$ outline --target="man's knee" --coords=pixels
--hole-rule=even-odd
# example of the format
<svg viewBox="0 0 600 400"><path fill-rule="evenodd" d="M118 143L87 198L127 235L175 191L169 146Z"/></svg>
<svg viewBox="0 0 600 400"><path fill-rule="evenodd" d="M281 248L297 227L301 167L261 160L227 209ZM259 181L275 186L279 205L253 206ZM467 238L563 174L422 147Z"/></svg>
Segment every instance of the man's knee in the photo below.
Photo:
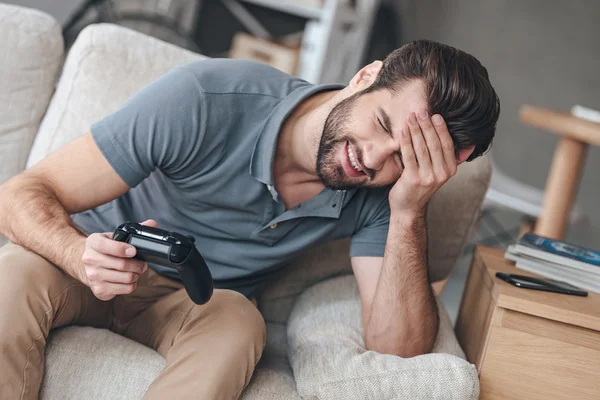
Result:
<svg viewBox="0 0 600 400"><path fill-rule="evenodd" d="M214 290L216 291L204 310L198 306L192 313L198 313L197 317L201 319L208 318L215 329L228 340L238 342L241 346L252 345L259 347L261 352L266 340L266 326L262 315L254 304L242 294L231 290Z"/></svg>
<svg viewBox="0 0 600 400"><path fill-rule="evenodd" d="M223 319L227 319L227 323L230 329L235 329L248 334L264 342L266 335L266 328L264 319L261 313L253 303L243 295L235 291L229 290L217 290L212 301L214 301L217 311Z"/></svg>

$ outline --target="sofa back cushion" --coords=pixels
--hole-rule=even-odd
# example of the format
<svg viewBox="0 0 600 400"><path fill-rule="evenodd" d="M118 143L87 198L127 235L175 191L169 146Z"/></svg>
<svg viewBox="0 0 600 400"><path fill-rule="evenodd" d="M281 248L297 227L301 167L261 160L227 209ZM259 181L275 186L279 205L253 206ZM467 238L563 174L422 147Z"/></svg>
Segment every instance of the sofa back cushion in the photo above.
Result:
<svg viewBox="0 0 600 400"><path fill-rule="evenodd" d="M92 124L115 111L144 86L173 68L203 57L202 56L130 29L110 24L95 24L87 27L81 32L69 53L55 94L40 127L27 162L28 168L38 162L51 152L89 131Z"/></svg>
<svg viewBox="0 0 600 400"><path fill-rule="evenodd" d="M64 52L61 30L56 20L46 13L23 7L0 4L0 78L0 185L24 169L31 146L55 87ZM0 236L0 246L5 242Z"/></svg>

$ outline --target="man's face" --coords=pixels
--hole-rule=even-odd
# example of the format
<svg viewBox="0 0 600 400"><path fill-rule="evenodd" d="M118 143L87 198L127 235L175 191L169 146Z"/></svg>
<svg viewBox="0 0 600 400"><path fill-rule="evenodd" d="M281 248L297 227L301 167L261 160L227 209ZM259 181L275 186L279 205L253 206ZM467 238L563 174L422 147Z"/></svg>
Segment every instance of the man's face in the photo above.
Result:
<svg viewBox="0 0 600 400"><path fill-rule="evenodd" d="M361 187L381 187L394 184L401 175L403 168L399 153L401 129L406 125L410 113L417 112L422 108L427 109L423 84L415 80L404 85L397 93L393 94L387 90L381 90L365 94L359 92L345 99L335 106L326 119L317 155L317 174L326 187L336 190L348 190Z"/></svg>

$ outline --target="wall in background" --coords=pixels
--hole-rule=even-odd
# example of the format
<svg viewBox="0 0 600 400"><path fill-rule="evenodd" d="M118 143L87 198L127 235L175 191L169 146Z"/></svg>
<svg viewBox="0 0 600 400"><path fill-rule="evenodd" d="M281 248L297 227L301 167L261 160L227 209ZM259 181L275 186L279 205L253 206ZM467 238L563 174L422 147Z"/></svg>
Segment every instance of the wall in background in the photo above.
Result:
<svg viewBox="0 0 600 400"><path fill-rule="evenodd" d="M525 103L566 110L576 103L600 110L600 28L597 17L600 13L600 2L591 1L548 2L544 0L511 1L507 0L394 0L400 17L398 28L403 42L420 38L437 40L464 50L474 55L486 66L501 101L502 112L492 154L498 165L509 175L540 188L544 186L558 136L521 125L518 119L518 108ZM571 229L567 239L600 249L600 209L597 205L600 198L600 147L590 147L579 194L578 202L591 217L588 225L580 229Z"/></svg>

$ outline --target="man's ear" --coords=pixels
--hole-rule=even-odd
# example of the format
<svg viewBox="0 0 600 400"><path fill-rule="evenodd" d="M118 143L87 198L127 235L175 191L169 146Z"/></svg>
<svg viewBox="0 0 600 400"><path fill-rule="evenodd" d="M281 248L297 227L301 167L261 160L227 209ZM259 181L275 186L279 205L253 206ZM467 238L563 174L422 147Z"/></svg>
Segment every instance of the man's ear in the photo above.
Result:
<svg viewBox="0 0 600 400"><path fill-rule="evenodd" d="M466 161L468 159L475 149L475 145L474 145L467 148L456 151L457 161L459 165Z"/></svg>
<svg viewBox="0 0 600 400"><path fill-rule="evenodd" d="M367 65L357 72L351 80L349 84L352 88L359 90L363 90L369 86L374 82L378 75L383 65L382 61L377 60Z"/></svg>

